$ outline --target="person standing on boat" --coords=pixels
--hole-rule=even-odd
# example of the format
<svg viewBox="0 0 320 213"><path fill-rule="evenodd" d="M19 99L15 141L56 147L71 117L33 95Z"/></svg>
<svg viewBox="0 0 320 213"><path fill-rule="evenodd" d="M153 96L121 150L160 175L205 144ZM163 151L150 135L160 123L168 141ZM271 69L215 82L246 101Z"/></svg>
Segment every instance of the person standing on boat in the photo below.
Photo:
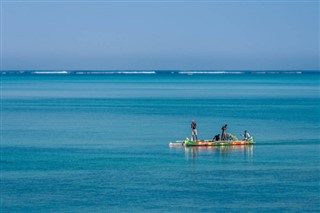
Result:
<svg viewBox="0 0 320 213"><path fill-rule="evenodd" d="M221 140L226 140L227 138L227 133L226 132L227 128L227 124L225 124L222 128L222 133Z"/></svg>
<svg viewBox="0 0 320 213"><path fill-rule="evenodd" d="M198 140L197 133L196 125L197 125L195 121L193 119L191 124L192 134L192 139L193 141Z"/></svg>

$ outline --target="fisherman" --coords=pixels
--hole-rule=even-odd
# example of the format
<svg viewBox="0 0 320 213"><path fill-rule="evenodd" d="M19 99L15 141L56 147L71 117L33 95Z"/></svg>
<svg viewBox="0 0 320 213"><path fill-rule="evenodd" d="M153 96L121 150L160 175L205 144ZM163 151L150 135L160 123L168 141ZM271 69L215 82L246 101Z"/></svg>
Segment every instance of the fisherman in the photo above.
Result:
<svg viewBox="0 0 320 213"><path fill-rule="evenodd" d="M248 131L246 130L244 131L243 140L248 141L251 137Z"/></svg>
<svg viewBox="0 0 320 213"><path fill-rule="evenodd" d="M197 125L195 121L193 119L191 124L192 134L192 141L198 140L197 131L196 127Z"/></svg>
<svg viewBox="0 0 320 213"><path fill-rule="evenodd" d="M222 133L221 140L226 140L227 138L227 133L226 132L227 128L227 124L225 124L222 128Z"/></svg>
<svg viewBox="0 0 320 213"><path fill-rule="evenodd" d="M220 134L218 134L214 136L213 141L220 141Z"/></svg>

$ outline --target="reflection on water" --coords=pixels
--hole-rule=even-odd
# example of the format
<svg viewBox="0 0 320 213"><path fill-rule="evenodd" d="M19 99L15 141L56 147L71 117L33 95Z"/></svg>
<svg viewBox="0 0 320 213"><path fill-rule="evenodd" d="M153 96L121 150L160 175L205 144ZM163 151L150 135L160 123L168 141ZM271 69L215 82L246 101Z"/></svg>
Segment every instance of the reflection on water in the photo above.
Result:
<svg viewBox="0 0 320 213"><path fill-rule="evenodd" d="M201 146L195 147L197 146L191 147L183 147L185 146L177 147L173 147L176 148L184 149L186 159L193 158L193 159L202 156L208 156L208 155L220 158L225 158L239 156L243 156L244 158L253 159L254 145L237 145L231 146Z"/></svg>

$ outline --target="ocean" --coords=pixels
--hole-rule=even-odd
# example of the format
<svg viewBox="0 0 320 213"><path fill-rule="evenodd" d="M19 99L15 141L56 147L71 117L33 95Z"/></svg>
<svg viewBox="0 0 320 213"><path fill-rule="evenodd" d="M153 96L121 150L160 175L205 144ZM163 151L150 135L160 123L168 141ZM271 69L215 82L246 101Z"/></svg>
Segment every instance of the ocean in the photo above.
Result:
<svg viewBox="0 0 320 213"><path fill-rule="evenodd" d="M107 72L81 71L1 71L1 212L320 212L320 72L289 71L285 72L203 71L111 71ZM239 137L247 129L257 142L252 146L197 148L169 147L168 143L191 137L191 120L196 120L200 139L210 139L217 134L221 134L221 126L228 124L227 132Z"/></svg>

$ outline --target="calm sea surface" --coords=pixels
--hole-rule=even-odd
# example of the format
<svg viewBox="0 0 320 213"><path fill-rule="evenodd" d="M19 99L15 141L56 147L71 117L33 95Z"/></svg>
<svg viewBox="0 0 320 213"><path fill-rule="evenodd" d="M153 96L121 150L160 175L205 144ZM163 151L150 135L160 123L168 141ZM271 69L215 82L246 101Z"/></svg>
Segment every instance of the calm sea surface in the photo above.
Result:
<svg viewBox="0 0 320 213"><path fill-rule="evenodd" d="M119 75L32 75L2 76L2 106L1 165L1 212L223 212L320 212L320 109L319 74L280 74L178 75ZM197 121L199 138L210 139L220 132L222 125L228 124L228 132L238 136L246 129L253 135L257 144L253 146L206 148L169 147L168 143L191 136L190 125L192 119Z"/></svg>

